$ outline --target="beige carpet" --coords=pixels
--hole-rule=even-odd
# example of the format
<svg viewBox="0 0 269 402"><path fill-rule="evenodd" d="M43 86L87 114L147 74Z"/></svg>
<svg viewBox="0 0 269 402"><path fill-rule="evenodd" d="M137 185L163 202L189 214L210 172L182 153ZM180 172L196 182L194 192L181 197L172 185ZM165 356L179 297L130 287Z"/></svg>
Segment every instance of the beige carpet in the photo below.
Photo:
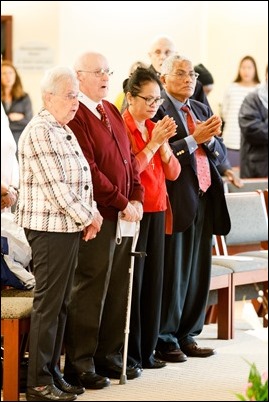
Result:
<svg viewBox="0 0 269 402"><path fill-rule="evenodd" d="M100 390L88 390L82 395L78 396L77 401L236 401L235 392L243 392L248 377L249 367L245 360L255 363L261 372L268 370L268 345L267 330L253 330L249 322L242 313L243 303L237 301L235 339L229 341L216 339L217 333L216 324L206 325L201 335L197 338L199 345L217 348L217 354L209 358L189 358L187 362L181 363L168 363L165 368L154 370L144 370L140 378L127 381L125 385L120 385L118 380L112 380L110 387ZM20 400L25 401L25 395L21 394ZM259 325L260 321L256 319Z"/></svg>

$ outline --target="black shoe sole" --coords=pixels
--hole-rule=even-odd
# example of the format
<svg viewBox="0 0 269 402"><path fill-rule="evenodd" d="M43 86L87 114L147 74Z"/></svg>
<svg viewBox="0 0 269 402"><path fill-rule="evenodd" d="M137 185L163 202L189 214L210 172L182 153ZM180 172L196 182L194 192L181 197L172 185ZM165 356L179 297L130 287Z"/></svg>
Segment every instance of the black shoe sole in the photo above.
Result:
<svg viewBox="0 0 269 402"><path fill-rule="evenodd" d="M99 375L114 379L120 379L122 374L121 372L117 372L112 370L99 369L95 371L99 374ZM135 379L135 378L139 378L141 375L141 369L140 371L136 373L129 375L131 374L126 374L128 380Z"/></svg>
<svg viewBox="0 0 269 402"><path fill-rule="evenodd" d="M107 387L110 386L110 382L109 382L102 384L88 384L82 381L80 382L83 384L84 388L89 389L93 389L97 390L98 389L102 389Z"/></svg>
<svg viewBox="0 0 269 402"><path fill-rule="evenodd" d="M178 356L179 355L171 355L157 351L155 351L155 356L159 359L166 362L177 363L181 363L187 361L187 356L185 357L184 358L183 354Z"/></svg>

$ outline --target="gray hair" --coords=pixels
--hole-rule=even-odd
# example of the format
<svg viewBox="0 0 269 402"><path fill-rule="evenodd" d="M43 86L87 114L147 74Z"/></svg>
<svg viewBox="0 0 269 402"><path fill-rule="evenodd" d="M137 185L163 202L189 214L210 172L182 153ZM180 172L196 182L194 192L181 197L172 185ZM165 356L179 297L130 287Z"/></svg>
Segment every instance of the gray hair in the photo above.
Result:
<svg viewBox="0 0 269 402"><path fill-rule="evenodd" d="M59 88L62 88L64 83L69 80L70 81L75 84L79 84L75 74L74 70L68 67L56 66L46 71L44 76L41 81L41 91L43 101L46 93L53 93L58 92Z"/></svg>
<svg viewBox="0 0 269 402"><path fill-rule="evenodd" d="M166 58L163 62L163 63L161 67L161 75L164 75L169 74L172 72L174 65L175 62L178 61L186 61L191 64L192 64L191 60L189 59L185 56L177 54L175 54Z"/></svg>

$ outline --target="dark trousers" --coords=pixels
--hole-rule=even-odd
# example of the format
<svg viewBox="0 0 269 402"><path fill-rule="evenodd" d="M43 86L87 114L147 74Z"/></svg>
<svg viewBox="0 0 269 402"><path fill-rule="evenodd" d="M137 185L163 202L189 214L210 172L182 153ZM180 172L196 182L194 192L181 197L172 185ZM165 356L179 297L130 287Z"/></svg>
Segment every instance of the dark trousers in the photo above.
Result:
<svg viewBox="0 0 269 402"><path fill-rule="evenodd" d="M144 364L148 363L153 359L153 355L158 339L160 321L163 278L164 256L165 220L165 212L155 212L153 213L144 213L143 218L140 223L140 232L136 248L139 251L145 251L148 256L141 258L136 258L134 269L132 299L128 355L129 361Z"/></svg>
<svg viewBox="0 0 269 402"><path fill-rule="evenodd" d="M206 193L200 200L196 216L191 226L184 233L176 233L172 235L166 235L165 244L165 256L164 279L160 332L157 349L166 351L167 343L177 348L185 344L194 342L193 337L201 333L204 323L207 300L209 289L211 270L212 240L212 221L209 201L209 197Z"/></svg>
<svg viewBox="0 0 269 402"><path fill-rule="evenodd" d="M67 362L65 366L65 374L70 374L75 371L79 373L89 371L94 372L95 368L94 364L121 364L122 360L121 350L123 346L127 299L130 259L130 253L132 238L123 238L120 246L115 244L116 223L104 220L101 230L95 239L87 242L81 241L80 245L78 266L76 270L71 300L68 311L68 316L65 340L65 345L67 357Z"/></svg>
<svg viewBox="0 0 269 402"><path fill-rule="evenodd" d="M67 304L69 303L74 274L77 262L80 233L57 233L26 230L26 235L32 250L33 272L35 276L36 283L31 321L29 351L29 361L27 385L31 387L45 385L53 383L53 371L60 358L66 321L67 311Z"/></svg>

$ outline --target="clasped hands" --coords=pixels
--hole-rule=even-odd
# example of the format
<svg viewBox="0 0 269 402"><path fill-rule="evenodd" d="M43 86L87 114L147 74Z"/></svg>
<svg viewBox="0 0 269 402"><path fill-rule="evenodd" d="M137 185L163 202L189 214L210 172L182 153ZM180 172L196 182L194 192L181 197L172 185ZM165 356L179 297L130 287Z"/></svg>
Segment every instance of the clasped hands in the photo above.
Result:
<svg viewBox="0 0 269 402"><path fill-rule="evenodd" d="M201 122L200 120L196 121L196 127L193 134L192 134L195 141L199 144L211 141L214 136L216 135L220 135L221 131L222 121L220 117L216 115L212 115L210 118L205 121Z"/></svg>
<svg viewBox="0 0 269 402"><path fill-rule="evenodd" d="M100 230L103 222L103 218L99 212L100 211L96 210L93 216L93 218L92 223L85 228L84 228L83 232L83 236L82 239L86 241L90 240L95 238L97 234Z"/></svg>
<svg viewBox="0 0 269 402"><path fill-rule="evenodd" d="M126 207L122 212L121 215L121 219L124 220L131 222L136 222L141 220L143 216L143 207L140 201L133 200L129 202L128 203Z"/></svg>
<svg viewBox="0 0 269 402"><path fill-rule="evenodd" d="M152 132L151 140L150 143L152 149L153 147L156 153L156 146L157 144L158 148L166 142L172 137L176 134L176 130L177 126L176 123L173 118L167 115L161 120L157 121L157 122Z"/></svg>
<svg viewBox="0 0 269 402"><path fill-rule="evenodd" d="M133 200L129 202L128 203L126 207L122 212L122 219L127 221L134 222L139 221L142 219L143 215L143 208L142 203L138 201ZM83 235L82 239L87 242L87 241L95 238L97 234L101 229L102 224L103 222L103 218L97 209L95 213L94 212L92 223L86 227L83 231Z"/></svg>

